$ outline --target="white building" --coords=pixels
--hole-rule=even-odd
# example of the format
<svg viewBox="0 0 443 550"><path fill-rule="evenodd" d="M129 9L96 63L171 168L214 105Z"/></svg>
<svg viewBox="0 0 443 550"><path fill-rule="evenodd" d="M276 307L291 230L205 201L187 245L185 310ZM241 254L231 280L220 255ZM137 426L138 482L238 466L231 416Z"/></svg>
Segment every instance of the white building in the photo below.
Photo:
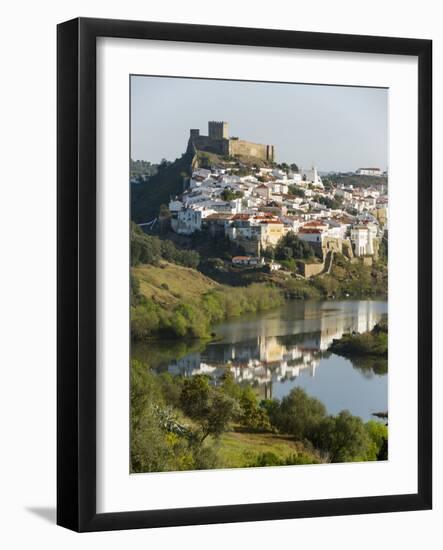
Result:
<svg viewBox="0 0 443 550"><path fill-rule="evenodd" d="M263 183L255 187L254 193L264 199L269 200L269 199L271 195L271 190L268 186Z"/></svg>
<svg viewBox="0 0 443 550"><path fill-rule="evenodd" d="M264 258L260 258L255 256L234 256L232 259L232 264L234 265L251 266L256 266L263 265L264 263Z"/></svg>
<svg viewBox="0 0 443 550"><path fill-rule="evenodd" d="M211 209L194 207L195 208L186 208L181 210L177 213L177 217L173 217L171 220L171 227L177 234L189 235L202 229L202 220L206 217L215 212L215 211Z"/></svg>
<svg viewBox="0 0 443 550"><path fill-rule="evenodd" d="M177 212L183 209L183 204L180 200L176 199L172 199L169 203L169 209L171 213L173 212Z"/></svg>
<svg viewBox="0 0 443 550"><path fill-rule="evenodd" d="M369 224L360 224L356 225L351 228L351 241L353 245L354 249L354 254L358 257L368 255L373 255L375 251L374 242L377 237L377 228L375 225L367 223Z"/></svg>
<svg viewBox="0 0 443 550"><path fill-rule="evenodd" d="M378 176L382 176L382 170L379 168L373 167L369 167L371 168L359 168L356 172L357 175Z"/></svg>
<svg viewBox="0 0 443 550"><path fill-rule="evenodd" d="M290 171L288 174L288 184L297 184L302 182L302 174L295 172Z"/></svg>
<svg viewBox="0 0 443 550"><path fill-rule="evenodd" d="M317 169L313 166L312 165L312 169L302 170L302 176L305 181L309 183L312 183L314 186L323 188L323 184L321 178L318 173Z"/></svg>

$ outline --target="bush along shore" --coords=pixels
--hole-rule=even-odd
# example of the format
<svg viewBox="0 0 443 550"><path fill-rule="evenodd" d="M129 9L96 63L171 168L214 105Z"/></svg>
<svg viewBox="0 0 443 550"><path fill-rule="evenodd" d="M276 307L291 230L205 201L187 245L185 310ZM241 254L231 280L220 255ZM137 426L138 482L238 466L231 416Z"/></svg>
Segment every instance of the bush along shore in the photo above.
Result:
<svg viewBox="0 0 443 550"><path fill-rule="evenodd" d="M347 357L374 357L387 358L388 350L388 328L387 317L378 322L371 331L360 334L346 334L340 339L335 339L329 347L329 351Z"/></svg>

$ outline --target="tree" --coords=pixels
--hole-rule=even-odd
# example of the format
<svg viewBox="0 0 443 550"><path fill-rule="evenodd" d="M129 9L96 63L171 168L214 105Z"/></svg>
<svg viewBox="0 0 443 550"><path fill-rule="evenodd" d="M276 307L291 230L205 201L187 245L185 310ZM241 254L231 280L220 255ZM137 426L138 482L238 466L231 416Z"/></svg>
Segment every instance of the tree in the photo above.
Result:
<svg viewBox="0 0 443 550"><path fill-rule="evenodd" d="M199 254L194 250L184 250L177 248L173 242L169 240L163 240L158 237L145 234L136 224L132 224L131 231L131 265L147 264L157 265L160 259L164 260L188 267L196 268L199 264L200 258Z"/></svg>
<svg viewBox="0 0 443 550"><path fill-rule="evenodd" d="M342 208L343 200L342 198L337 196L333 198L326 197L321 195L315 195L313 198L315 202L322 204L328 208L334 210Z"/></svg>
<svg viewBox="0 0 443 550"><path fill-rule="evenodd" d="M201 444L209 435L218 438L224 432L236 413L236 404L235 400L218 389L210 386L208 377L197 375L185 380L180 398L181 407L184 413L199 424L201 432L199 440Z"/></svg>
<svg viewBox="0 0 443 550"><path fill-rule="evenodd" d="M166 261L173 262L177 257L177 250L174 244L169 240L164 240L162 241L161 242L161 255Z"/></svg>
<svg viewBox="0 0 443 550"><path fill-rule="evenodd" d="M241 416L241 422L250 429L255 430L269 430L270 426L269 419L265 409L259 406L257 395L251 387L247 386L243 391L240 398Z"/></svg>
<svg viewBox="0 0 443 550"><path fill-rule="evenodd" d="M374 420L369 420L365 425L366 430L370 438L371 442L366 459L369 460L387 460L387 452L388 430L386 425Z"/></svg>
<svg viewBox="0 0 443 550"><path fill-rule="evenodd" d="M303 198L305 197L305 192L303 188L299 187L296 185L290 185L288 188L289 194L297 196Z"/></svg>
<svg viewBox="0 0 443 550"><path fill-rule="evenodd" d="M158 170L161 171L165 170L166 168L172 164L171 162L164 158L162 158L159 165L158 166Z"/></svg>
<svg viewBox="0 0 443 550"><path fill-rule="evenodd" d="M301 440L308 438L314 428L325 416L326 410L323 404L318 400L307 395L305 391L301 388L297 387L290 392L287 396L283 398L278 409L273 415L272 421L281 432L292 434L296 439Z"/></svg>
<svg viewBox="0 0 443 550"><path fill-rule="evenodd" d="M379 258L381 262L387 263L388 257L388 236L387 231L384 231L383 237L382 238L380 242L379 251Z"/></svg>
<svg viewBox="0 0 443 550"><path fill-rule="evenodd" d="M315 255L313 250L309 244L299 238L294 232L290 231L279 240L275 249L275 255L276 259L284 260L292 258L297 259L309 259Z"/></svg>
<svg viewBox="0 0 443 550"><path fill-rule="evenodd" d="M363 422L360 418L352 415L349 411L345 410L340 412L337 416L328 416L313 426L308 437L314 445L320 450L329 454L331 462L347 462L361 460L367 460L367 455L370 449L371 444L371 440Z"/></svg>

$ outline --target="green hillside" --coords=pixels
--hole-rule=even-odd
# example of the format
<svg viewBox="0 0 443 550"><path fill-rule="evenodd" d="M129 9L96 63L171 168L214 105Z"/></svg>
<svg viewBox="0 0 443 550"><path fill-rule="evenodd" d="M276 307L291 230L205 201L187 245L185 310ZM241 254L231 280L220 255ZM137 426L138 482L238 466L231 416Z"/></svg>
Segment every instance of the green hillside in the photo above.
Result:
<svg viewBox="0 0 443 550"><path fill-rule="evenodd" d="M139 283L139 292L145 297L164 307L172 307L179 304L181 301L190 302L198 302L205 293L220 286L215 282L196 270L178 265L162 261L159 266L149 265L142 265L131 268L131 272L137 279Z"/></svg>
<svg viewBox="0 0 443 550"><path fill-rule="evenodd" d="M150 220L158 215L160 204L168 204L171 197L181 193L183 190L183 174L190 175L190 169L193 159L193 154L186 153L165 168L161 169L146 182L139 184L133 184L131 187L131 219L137 223L142 223Z"/></svg>
<svg viewBox="0 0 443 550"><path fill-rule="evenodd" d="M234 288L220 285L194 269L161 261L154 265L141 265L131 268L131 331L133 339L139 341L157 337L182 338L207 338L211 336L211 325L226 318L269 309L281 305L283 298L279 289L263 284L252 284L247 287Z"/></svg>

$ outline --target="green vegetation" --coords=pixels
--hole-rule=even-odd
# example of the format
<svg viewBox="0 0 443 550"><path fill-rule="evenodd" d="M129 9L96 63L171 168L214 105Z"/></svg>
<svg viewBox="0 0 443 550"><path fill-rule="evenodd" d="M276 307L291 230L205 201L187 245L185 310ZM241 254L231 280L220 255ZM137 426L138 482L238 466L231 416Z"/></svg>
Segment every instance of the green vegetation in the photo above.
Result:
<svg viewBox="0 0 443 550"><path fill-rule="evenodd" d="M328 455L330 462L371 461L376 460L382 444L382 440L387 438L387 430L386 426L380 426L381 433L374 432L372 424L375 421L370 421L365 425L360 418L352 415L347 411L342 411L336 416L328 416L322 419L313 426L309 434L310 439L314 446L322 452Z"/></svg>
<svg viewBox="0 0 443 550"><path fill-rule="evenodd" d="M280 432L292 434L297 439L309 443L329 461L338 462L376 460L383 445L383 440L387 438L387 427L382 425L375 427L376 421L370 421L366 424L358 417L352 415L347 411L341 411L337 416L327 415L323 404L318 400L309 396L300 388L295 388L281 402L275 401L268 404L268 408L271 422Z"/></svg>
<svg viewBox="0 0 443 550"><path fill-rule="evenodd" d="M323 297L322 293L318 287L314 284L312 280L308 280L301 278L290 278L282 282L282 286L284 289L285 294L288 298L300 300L310 300L308 299L317 300L322 299Z"/></svg>
<svg viewBox="0 0 443 550"><path fill-rule="evenodd" d="M282 400L260 400L250 386L237 385L228 369L220 384L214 385L209 377L200 375L190 377L172 376L168 373L156 374L144 363L133 359L131 369L131 471L137 472L206 469L211 468L272 466L365 460L385 460L387 456L387 427L374 420L365 423L345 410L336 416L326 415L325 408L318 400L308 396L301 388L294 389Z"/></svg>
<svg viewBox="0 0 443 550"><path fill-rule="evenodd" d="M171 401L171 393L170 389L172 385L179 400L182 380L165 375L155 375L145 364L132 360L131 374L131 472L154 472L213 468L217 466L216 454L211 445L202 446L192 427L184 423L183 416L177 408L178 403Z"/></svg>
<svg viewBox="0 0 443 550"><path fill-rule="evenodd" d="M160 260L164 260L188 267L197 268L200 258L198 252L191 250L184 250L176 247L172 241L166 240L162 240L155 236L150 236L144 233L136 224L131 223L131 266L136 266L140 264L144 264L159 265Z"/></svg>
<svg viewBox="0 0 443 550"><path fill-rule="evenodd" d="M205 150L206 151L198 150L196 153L196 161L199 166L203 168L209 169L215 166L219 167L228 168L234 173L241 176L250 174L253 168L270 167L272 163L267 162L259 158L250 156L241 155L229 156L225 156Z"/></svg>
<svg viewBox="0 0 443 550"><path fill-rule="evenodd" d="M388 349L388 329L387 320L382 320L369 332L358 334L345 334L341 339L333 341L329 348L329 350L337 354L349 357L359 356L357 357L372 356L387 357Z"/></svg>
<svg viewBox="0 0 443 550"><path fill-rule="evenodd" d="M330 273L322 273L317 276L306 279L297 276L298 270L297 262L291 260L279 260L288 270L292 272L294 276L278 281L286 296L292 299L330 299L357 298L362 299L386 295L388 278L387 267L384 261L374 262L372 266L364 265L363 261L359 259L350 260L338 253L334 253L332 268Z"/></svg>
<svg viewBox="0 0 443 550"><path fill-rule="evenodd" d="M225 468L275 466L302 464L317 464L322 462L321 455L314 450L308 449L300 442L296 442L291 436L272 433L253 433L241 431L231 431L223 434L217 447L220 462Z"/></svg>
<svg viewBox="0 0 443 550"><path fill-rule="evenodd" d="M227 287L219 285L193 269L162 262L159 266L145 265L132 268L131 287L131 332L133 339L138 340L161 336L167 338L211 338L211 325L226 318L270 309L282 304L283 296L278 288L261 284L252 284L247 287Z"/></svg>
<svg viewBox="0 0 443 550"><path fill-rule="evenodd" d="M210 435L218 439L236 415L237 411L238 402L226 392L223 391L223 387L215 388L209 384L209 377L201 376L194 376L183 381L183 385L180 397L180 405L182 410L188 417L196 422L199 427L198 439L201 444Z"/></svg>
<svg viewBox="0 0 443 550"><path fill-rule="evenodd" d="M318 203L322 204L328 208L335 210L340 209L343 207L343 199L340 197L328 198L330 197L325 197L321 195L315 195L313 198L314 201Z"/></svg>
<svg viewBox="0 0 443 550"><path fill-rule="evenodd" d="M131 193L131 219L138 223L146 222L154 218L158 215L159 209L161 204L168 204L171 196L175 196L179 194L183 191L183 183L184 179L183 174L189 177L193 158L194 158L192 153L187 152L170 164L166 160L158 165L158 172L150 177L148 181L138 184L132 186Z"/></svg>
<svg viewBox="0 0 443 550"><path fill-rule="evenodd" d="M155 174L157 171L158 166L147 161L140 160L136 160L130 159L130 179L135 178L141 183L147 178L148 178Z"/></svg>
<svg viewBox="0 0 443 550"><path fill-rule="evenodd" d="M383 185L386 186L388 182L387 177L383 176L376 176L354 175L356 174L351 175L331 174L328 178L336 184L352 185L355 187L375 187Z"/></svg>
<svg viewBox="0 0 443 550"><path fill-rule="evenodd" d="M282 433L290 433L298 440L303 440L308 438L317 424L326 416L326 410L324 406L319 400L310 397L300 388L296 388L290 392L288 396L284 397L279 406L273 406L268 409L272 424L276 426Z"/></svg>
<svg viewBox="0 0 443 550"><path fill-rule="evenodd" d="M221 196L222 200L227 201L231 201L238 198L242 198L243 196L243 192L239 191L235 191L225 188L221 194Z"/></svg>
<svg viewBox="0 0 443 550"><path fill-rule="evenodd" d="M300 239L296 234L291 231L282 237L277 244L274 251L274 255L275 259L280 260L302 259L304 260L313 259L315 255L314 251L308 243Z"/></svg>
<svg viewBox="0 0 443 550"><path fill-rule="evenodd" d="M305 197L305 193L304 189L296 185L291 185L288 187L288 191L290 195L292 195L303 198Z"/></svg>

